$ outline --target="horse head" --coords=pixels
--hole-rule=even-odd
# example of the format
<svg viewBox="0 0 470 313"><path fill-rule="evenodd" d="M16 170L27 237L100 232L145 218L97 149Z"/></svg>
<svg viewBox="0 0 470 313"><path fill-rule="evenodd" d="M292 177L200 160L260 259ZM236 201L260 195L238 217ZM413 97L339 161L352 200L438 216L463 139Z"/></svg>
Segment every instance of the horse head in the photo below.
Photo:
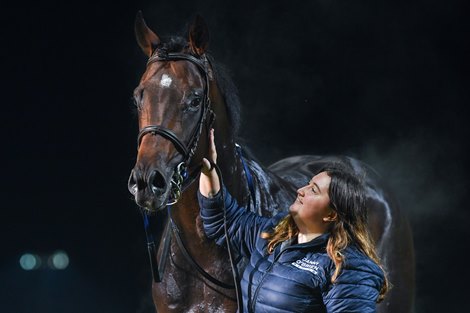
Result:
<svg viewBox="0 0 470 313"><path fill-rule="evenodd" d="M189 27L188 38L174 37L164 42L146 24L140 11L135 20L135 32L138 44L148 57L147 67L134 91L134 98L138 113L139 129L137 144L138 151L136 163L129 177L128 188L138 205L152 212L165 208L169 202L176 202L181 195L183 182L187 180L187 176L193 179L197 175L202 156L197 150L198 146L207 144L206 133L213 120L210 95L210 82L212 78L211 66L205 54L209 39L207 25L199 15Z"/></svg>

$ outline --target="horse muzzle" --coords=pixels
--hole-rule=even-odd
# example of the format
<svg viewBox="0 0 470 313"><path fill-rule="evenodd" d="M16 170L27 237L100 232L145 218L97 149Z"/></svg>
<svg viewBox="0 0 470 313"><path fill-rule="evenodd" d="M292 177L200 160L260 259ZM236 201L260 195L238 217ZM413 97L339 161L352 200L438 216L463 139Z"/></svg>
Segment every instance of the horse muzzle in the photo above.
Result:
<svg viewBox="0 0 470 313"><path fill-rule="evenodd" d="M167 182L171 177L167 178L157 169L147 172L134 168L131 172L128 182L128 191L132 194L137 205L150 212L155 212L166 207L170 190L170 186Z"/></svg>

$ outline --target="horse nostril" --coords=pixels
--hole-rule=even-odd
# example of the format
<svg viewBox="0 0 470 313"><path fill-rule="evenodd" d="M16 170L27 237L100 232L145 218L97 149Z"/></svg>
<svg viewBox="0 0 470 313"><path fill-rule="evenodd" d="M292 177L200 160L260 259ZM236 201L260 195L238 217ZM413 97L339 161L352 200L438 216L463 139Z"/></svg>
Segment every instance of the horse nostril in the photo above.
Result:
<svg viewBox="0 0 470 313"><path fill-rule="evenodd" d="M134 170L132 170L128 180L128 189L131 194L135 195L137 193L137 189L138 189Z"/></svg>
<svg viewBox="0 0 470 313"><path fill-rule="evenodd" d="M152 176L149 180L149 184L151 187L154 194L159 193L166 187L166 183L165 179L161 173L159 171L155 170Z"/></svg>

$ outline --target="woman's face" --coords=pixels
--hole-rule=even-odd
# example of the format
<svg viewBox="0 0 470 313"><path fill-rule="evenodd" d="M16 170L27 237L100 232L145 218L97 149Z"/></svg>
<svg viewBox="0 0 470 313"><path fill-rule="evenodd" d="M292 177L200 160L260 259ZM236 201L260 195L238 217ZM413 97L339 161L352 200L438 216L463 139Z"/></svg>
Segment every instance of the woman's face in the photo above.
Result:
<svg viewBox="0 0 470 313"><path fill-rule="evenodd" d="M297 190L297 197L294 203L290 207L290 211L300 231L319 232L324 232L331 221L331 217L334 212L330 207L330 200L328 192L331 179L326 172L321 172L313 177L307 185Z"/></svg>

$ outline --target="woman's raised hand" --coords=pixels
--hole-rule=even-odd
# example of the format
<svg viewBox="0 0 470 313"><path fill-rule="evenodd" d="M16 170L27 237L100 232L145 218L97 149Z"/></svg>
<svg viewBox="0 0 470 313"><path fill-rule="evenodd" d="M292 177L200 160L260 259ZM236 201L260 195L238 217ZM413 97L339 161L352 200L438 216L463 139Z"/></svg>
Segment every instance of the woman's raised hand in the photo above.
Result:
<svg viewBox="0 0 470 313"><path fill-rule="evenodd" d="M216 170L213 168L212 163L216 165L217 157L217 153L215 143L214 129L211 129L209 135L209 143L208 154L207 158L203 158L202 162L202 166L199 184L199 189L201 194L206 197L212 197L218 193L221 187L220 181Z"/></svg>
<svg viewBox="0 0 470 313"><path fill-rule="evenodd" d="M207 158L203 158L202 163L203 163L202 170L201 170L203 174L208 175L211 170L213 170L213 167L211 163L216 164L217 158L217 153L215 145L214 134L214 129L212 128L210 129L209 138L209 145L208 154Z"/></svg>

